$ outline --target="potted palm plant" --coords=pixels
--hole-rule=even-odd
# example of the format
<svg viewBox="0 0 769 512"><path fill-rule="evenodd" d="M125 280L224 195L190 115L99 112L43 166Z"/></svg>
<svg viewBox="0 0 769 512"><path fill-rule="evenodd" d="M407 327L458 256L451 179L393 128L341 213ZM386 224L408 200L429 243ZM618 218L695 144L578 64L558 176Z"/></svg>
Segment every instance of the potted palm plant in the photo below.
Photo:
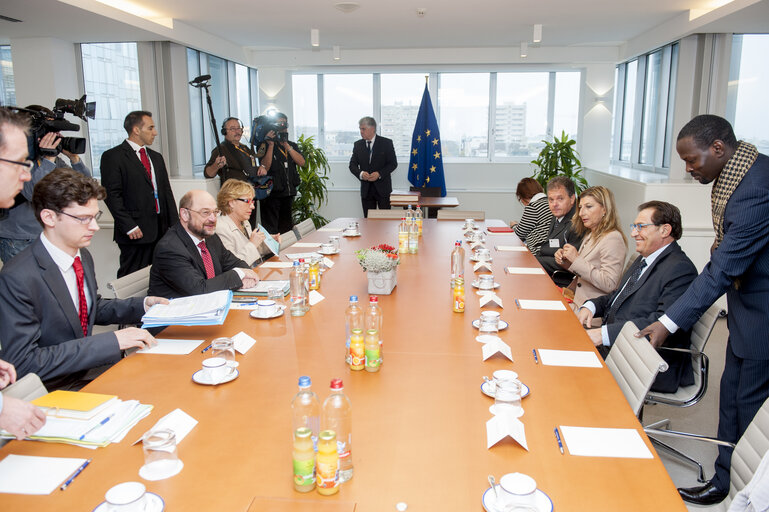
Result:
<svg viewBox="0 0 769 512"><path fill-rule="evenodd" d="M300 151L305 159L305 165L297 168L301 182L298 187L298 194L295 198L292 205L292 218L295 225L308 218L312 219L316 229L329 222L317 212L328 200L327 180L330 169L327 158L323 149L316 146L313 136L307 137L301 134L297 141Z"/></svg>
<svg viewBox="0 0 769 512"><path fill-rule="evenodd" d="M548 181L552 178L559 175L565 176L573 180L578 195L585 189L589 187L588 182L582 174L583 169L577 152L574 148L577 142L562 131L561 137L554 136L552 143L543 139L544 146L536 159L530 162L538 167L532 177L537 180L544 189Z"/></svg>

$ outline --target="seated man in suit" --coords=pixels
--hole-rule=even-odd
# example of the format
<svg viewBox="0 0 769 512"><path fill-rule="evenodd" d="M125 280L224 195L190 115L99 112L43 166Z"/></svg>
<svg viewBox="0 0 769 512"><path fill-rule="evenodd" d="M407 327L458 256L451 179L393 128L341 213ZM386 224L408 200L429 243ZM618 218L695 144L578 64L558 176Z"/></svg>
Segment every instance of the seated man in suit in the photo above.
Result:
<svg viewBox="0 0 769 512"><path fill-rule="evenodd" d="M552 222L546 238L539 248L539 254L535 256L551 277L556 270L565 271L555 260L555 253L568 243L576 248L580 247L582 239L572 227L571 223L576 211L576 203L575 186L572 180L564 176L557 176L548 181L546 189L549 207L553 217ZM561 282L555 282L560 286L568 285L573 275Z"/></svg>
<svg viewBox="0 0 769 512"><path fill-rule="evenodd" d="M631 231L639 256L623 276L617 289L612 293L587 301L578 312L579 320L586 328L590 327L594 315L600 316L603 321L602 327L586 331L604 358L626 321L633 321L637 326L650 324L663 315L665 311L688 287L697 275L696 268L677 243L682 233L680 212L676 206L662 201L650 201L639 206L639 212ZM693 384L690 355L662 350L660 354L669 364L669 370L659 374L651 390L663 392L675 392L679 386ZM690 348L690 331L681 330L668 338L664 346L686 349Z"/></svg>
<svg viewBox="0 0 769 512"><path fill-rule="evenodd" d="M0 335L3 358L15 365L19 377L33 371L41 378L48 389L59 388L78 389L88 381L87 370L120 361L123 350L134 347L145 348L155 344L154 338L145 330L132 327L92 336L93 325L138 323L147 307L166 300L158 298L103 299L98 295L93 260L86 248L99 227L97 221L100 216L98 200L105 198L105 190L97 181L68 168L58 168L35 185L32 201L36 217L43 227L41 236L3 267L0 277Z"/></svg>
<svg viewBox="0 0 769 512"><path fill-rule="evenodd" d="M191 190L184 195L180 201L179 215L180 221L168 230L156 247L150 277L149 294L172 298L206 293L221 290L255 287L259 279L257 275L246 262L242 261L225 248L215 231L219 212L215 199L208 192L201 190Z"/></svg>

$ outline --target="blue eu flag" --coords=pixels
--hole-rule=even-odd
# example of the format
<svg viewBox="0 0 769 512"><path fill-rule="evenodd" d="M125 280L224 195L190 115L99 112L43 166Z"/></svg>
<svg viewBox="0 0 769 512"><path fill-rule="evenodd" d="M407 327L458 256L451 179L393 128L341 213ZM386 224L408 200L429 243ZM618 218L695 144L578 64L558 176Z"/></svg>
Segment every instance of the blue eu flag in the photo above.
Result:
<svg viewBox="0 0 769 512"><path fill-rule="evenodd" d="M439 187L441 191L441 197L446 197L446 190L439 129L432 105L427 84L425 87L412 138L408 177L411 184L416 187Z"/></svg>

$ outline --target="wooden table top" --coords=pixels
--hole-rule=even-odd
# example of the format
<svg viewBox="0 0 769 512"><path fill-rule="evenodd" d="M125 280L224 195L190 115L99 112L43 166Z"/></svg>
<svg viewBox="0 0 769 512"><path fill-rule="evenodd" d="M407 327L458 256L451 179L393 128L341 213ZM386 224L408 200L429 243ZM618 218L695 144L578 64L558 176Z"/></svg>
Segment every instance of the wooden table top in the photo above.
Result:
<svg viewBox="0 0 769 512"><path fill-rule="evenodd" d="M391 206L400 206L417 205L421 207L436 208L454 208L459 206L459 202L457 197L450 196L442 197L430 197L420 196L417 200L415 195L415 200L391 200Z"/></svg>
<svg viewBox="0 0 769 512"><path fill-rule="evenodd" d="M166 501L166 510L227 511L266 510L393 511L397 502L406 502L410 511L482 511L481 496L488 487L487 476L519 471L531 475L554 502L556 511L686 511L678 493L608 369L562 368L534 364L531 348L591 350L592 345L572 312L516 310L513 299L559 299L558 290L545 275L505 275L504 266L532 266L536 263L530 252L492 252L494 270L506 306L501 315L511 326L499 334L512 348L514 364L498 355L483 363L472 320L479 317L479 305L469 288L465 314L452 313L449 283L449 256L454 241L462 237L461 222L425 220L418 255L403 255L393 295L379 297L384 316L384 364L379 373L350 371L344 362L344 312L349 294L367 299L367 281L352 251L383 242L397 246L397 220L358 220L363 237L343 238L341 254L330 257L336 265L324 274L320 291L326 298L301 318L251 319L246 311L232 309L223 327L170 327L159 337L205 339L246 331L258 340L245 356L238 354L240 377L219 387L199 386L190 380L205 356L197 350L187 356L133 355L120 362L87 387L87 391L108 393L154 405L153 411L118 444L95 450L57 444L12 441L0 451L0 458L10 453L70 457L93 457L93 461L66 491L57 490L50 496L0 495L3 510L93 510L111 485L136 479L143 460L142 447L130 445L162 416L179 407L200 422L179 445L179 455L185 465L181 473L164 481L143 483ZM354 477L332 498L292 490L290 405L300 375L311 375L315 392L324 400L331 377L341 377L352 403ZM514 369L532 392L523 402L528 452L509 438L487 450L485 426L493 400L480 393L481 377L501 368ZM578 457L559 453L552 430L557 425L635 428L655 455L652 459ZM487 246L521 244L513 234L489 234ZM286 277L284 270L259 269L262 279ZM324 241L333 233L317 231L302 241ZM343 226L352 219L337 219L330 226ZM473 271L468 260L465 271L469 282ZM486 225L504 225L499 221L486 221Z"/></svg>

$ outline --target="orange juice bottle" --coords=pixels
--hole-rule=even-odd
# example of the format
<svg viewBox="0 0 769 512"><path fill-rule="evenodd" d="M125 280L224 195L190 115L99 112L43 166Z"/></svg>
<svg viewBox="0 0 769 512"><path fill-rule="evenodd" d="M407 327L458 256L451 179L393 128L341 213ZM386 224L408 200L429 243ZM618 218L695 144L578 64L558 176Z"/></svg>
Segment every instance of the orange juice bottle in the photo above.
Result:
<svg viewBox="0 0 769 512"><path fill-rule="evenodd" d="M293 460L294 488L300 492L309 492L315 488L315 455L312 438L312 429L305 427L301 427L295 430L294 437Z"/></svg>
<svg viewBox="0 0 769 512"><path fill-rule="evenodd" d="M350 370L363 370L365 365L365 355L364 334L362 329L355 329L351 331L350 340L350 357L351 355L350 366Z"/></svg>
<svg viewBox="0 0 769 512"><path fill-rule="evenodd" d="M318 290L320 287L320 278L319 261L313 257L309 265L308 279L309 281L309 290Z"/></svg>
<svg viewBox="0 0 769 512"><path fill-rule="evenodd" d="M331 495L337 493L339 489L339 481L338 477L339 459L337 450L336 433L332 430L325 430L320 432L319 438L317 458L316 480L318 493L322 495Z"/></svg>
<svg viewBox="0 0 769 512"><path fill-rule="evenodd" d="M455 279L453 294L453 311L459 313L464 313L465 309L465 297L464 278L459 277Z"/></svg>

